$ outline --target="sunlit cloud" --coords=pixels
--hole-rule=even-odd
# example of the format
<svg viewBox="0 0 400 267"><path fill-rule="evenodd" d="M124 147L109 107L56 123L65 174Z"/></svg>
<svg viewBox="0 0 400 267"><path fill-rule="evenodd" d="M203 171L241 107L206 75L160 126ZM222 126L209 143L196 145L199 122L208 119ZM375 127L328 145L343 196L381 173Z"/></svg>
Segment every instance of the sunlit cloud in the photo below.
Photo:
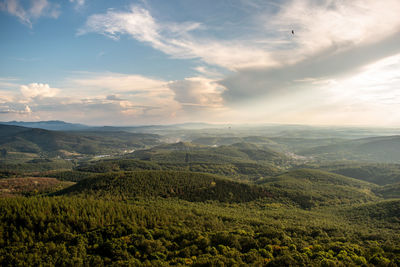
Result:
<svg viewBox="0 0 400 267"><path fill-rule="evenodd" d="M182 104L187 105L194 105L210 107L219 107L223 106L222 92L226 89L221 86L213 80L211 79L200 77L193 77L183 80L170 82L168 86L175 94L175 100Z"/></svg>
<svg viewBox="0 0 400 267"><path fill-rule="evenodd" d="M356 71L347 75L326 79L306 79L297 81L297 87L284 90L279 94L268 95L257 99L252 99L229 110L229 114L224 115L233 119L237 122L244 122L248 120L254 122L295 123L326 125L350 125L387 126L400 125L400 72L400 53L366 65Z"/></svg>
<svg viewBox="0 0 400 267"><path fill-rule="evenodd" d="M78 121L90 124L130 125L135 124L170 123L178 121L195 120L200 116L209 115L218 110L224 109L221 93L225 89L214 80L202 77L194 77L179 81L167 81L139 75L131 75L115 73L77 73L75 77L67 78L60 87L55 88L48 84L40 83L34 83L19 86L20 91L7 91L8 95L0 97L1 113L0 117L6 116L10 119L27 119L28 114L30 118L51 119L62 119L70 121ZM29 107L29 111L25 107Z"/></svg>
<svg viewBox="0 0 400 267"><path fill-rule="evenodd" d="M85 26L78 31L80 35L92 32L103 34L114 39L118 39L120 35L129 35L139 41L149 43L152 47L176 58L199 58L205 62L234 70L251 67L258 67L275 68L298 62L326 50L335 53L360 45L377 42L397 32L400 24L400 3L395 0L388 0L384 5L372 0L362 0L349 2L337 1L330 1L292 0L281 6L276 13L271 13L270 8L263 7L265 11L258 14L254 25L254 36L250 39L244 32L238 33L238 37L229 39L218 39L212 36L198 35L196 31L203 31L208 28L201 23L187 22L179 24L172 22L161 22L152 16L149 11L141 7L133 6L129 12L110 10L103 14L96 14L89 17ZM296 31L294 35L290 34L292 29Z"/></svg>
<svg viewBox="0 0 400 267"><path fill-rule="evenodd" d="M106 37L101 39L114 45L95 48L91 56L97 62L107 62L107 66L93 69L104 69L97 72L70 72L70 76L45 82L40 79L22 82L18 80L4 78L0 79L0 103L3 114L13 114L14 118L25 116L47 119L61 119L100 124L141 124L189 121L248 122L269 122L323 124L399 124L400 83L399 73L400 65L400 1L388 0L384 3L373 0L356 0L352 1L336 0L289 0L280 2L260 1L238 1L237 18L233 18L231 14L210 21L205 13L196 17L196 22L178 16L175 20L171 14L162 15L148 2L142 4L108 9L89 15L76 33L75 41L89 41L88 34L99 34ZM116 68L112 58L115 54L109 47L113 47L123 42L124 51L131 51L128 42L132 45L132 53L137 53L136 45L151 47L139 51L156 50L168 56L140 55L137 60L163 60L163 64L171 60L171 67L178 61L187 67L185 75L178 73L174 76L163 72L159 69L153 71L143 67L142 75L131 73L125 62ZM0 0L0 9L11 14L30 27L40 17L57 17L60 12L60 7L49 0L32 0L28 6L20 4L19 0ZM68 0L67 4L79 8L89 4L82 0ZM21 55L21 59L37 58L36 55Z"/></svg>
<svg viewBox="0 0 400 267"><path fill-rule="evenodd" d="M233 108L247 105L254 100L264 99L271 100L279 98L283 101L295 101L294 96L298 99L303 93L307 99L309 88L323 87L344 75L356 72L365 65L400 51L398 44L399 38L397 32L400 27L400 1L388 0L384 5L372 0L359 0L350 2L338 1L328 1L294 0L275 7L275 11L271 11L270 5L257 2L257 7L260 11L255 15L252 36L239 31L235 38L219 39L207 34L208 25L194 22L187 22L180 24L158 20L146 9L134 5L129 11L110 10L103 14L89 16L85 26L80 29L79 34L83 35L91 32L100 33L116 40L122 35L128 35L141 42L147 43L156 49L176 58L189 59L199 59L207 64L225 68L234 72L226 77L214 73L204 66L199 66L195 70L213 81L217 93L196 93L196 99L192 94L200 83L192 78L170 83L169 87L175 94L174 100L184 105L229 106ZM287 108L280 113L289 114Z"/></svg>
<svg viewBox="0 0 400 267"><path fill-rule="evenodd" d="M391 0L385 1L385 4L372 0L339 1L333 1L293 0L282 6L277 14L271 18L265 17L259 17L267 32L277 32L273 38L266 38L276 41L282 41L287 40L287 31L292 28L295 33L290 39L291 46L281 49L277 46L278 51L276 55L284 57L289 63L293 57L295 61L327 49L334 49L338 52L358 45L377 42L397 32L400 25L400 19L398 15L400 11L400 2L396 0ZM290 54L278 53L283 50L290 50Z"/></svg>
<svg viewBox="0 0 400 267"><path fill-rule="evenodd" d="M28 85L22 85L20 89L21 92L23 96L28 98L41 97L52 97L56 95L59 91L59 89L53 88L51 88L48 84L36 83L32 83Z"/></svg>

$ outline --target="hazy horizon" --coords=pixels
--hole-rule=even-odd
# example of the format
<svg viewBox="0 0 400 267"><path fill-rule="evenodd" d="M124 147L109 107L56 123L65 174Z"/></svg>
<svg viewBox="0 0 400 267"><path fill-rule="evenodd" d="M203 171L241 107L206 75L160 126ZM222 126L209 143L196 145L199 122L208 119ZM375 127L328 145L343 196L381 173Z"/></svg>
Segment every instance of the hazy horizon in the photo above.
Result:
<svg viewBox="0 0 400 267"><path fill-rule="evenodd" d="M240 129L245 128L254 129L266 127L293 127L321 129L354 129L385 130L391 130L395 131L400 130L400 126L384 126L360 125L352 124L346 125L324 124L314 124L286 123L288 124L280 123L274 123L270 122L260 123L231 123L227 122L223 123L218 123L199 121L189 121L177 123L163 123L123 124L102 124L86 123L70 121L66 121L54 119L55 120L42 120L28 121L20 120L4 121L0 121L0 124L7 124L14 125L11 123L22 124L33 124L40 123L47 124L50 122L57 122L75 125L80 125L90 127L143 127L158 126L165 127L184 126L186 125L189 130L191 125L195 128L192 129L206 129L210 127L213 128L218 129L236 127L236 129ZM393 132L392 135L396 135L396 132ZM200 127L202 125L205 127Z"/></svg>
<svg viewBox="0 0 400 267"><path fill-rule="evenodd" d="M163 125L196 122L219 124L270 124L318 126L375 127L400 127L400 16L400 1L388 0L383 4L373 0L340 1L330 0L218 1L175 0L101 1L77 0L62 1L48 0L0 0L0 121L38 121L59 120L90 125L130 126L141 125Z"/></svg>

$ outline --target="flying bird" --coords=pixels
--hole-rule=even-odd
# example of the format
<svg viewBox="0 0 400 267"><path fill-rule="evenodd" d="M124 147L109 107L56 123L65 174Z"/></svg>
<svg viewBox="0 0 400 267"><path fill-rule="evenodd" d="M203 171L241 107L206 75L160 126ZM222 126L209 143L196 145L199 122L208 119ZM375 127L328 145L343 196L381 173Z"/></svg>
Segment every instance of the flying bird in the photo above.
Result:
<svg viewBox="0 0 400 267"><path fill-rule="evenodd" d="M293 30L291 32L294 36L294 30Z"/></svg>

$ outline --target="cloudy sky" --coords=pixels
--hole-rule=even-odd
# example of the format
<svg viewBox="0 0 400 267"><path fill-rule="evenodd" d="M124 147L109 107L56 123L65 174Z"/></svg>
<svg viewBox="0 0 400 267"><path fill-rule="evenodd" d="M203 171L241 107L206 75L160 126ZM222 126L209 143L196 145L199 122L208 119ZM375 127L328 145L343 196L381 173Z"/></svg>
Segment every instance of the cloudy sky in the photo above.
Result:
<svg viewBox="0 0 400 267"><path fill-rule="evenodd" d="M113 0L0 0L0 121L19 120L27 121L48 120L60 120L96 125L132 125L192 122L231 123L285 123L325 125L349 125L400 126L400 0L212 0Z"/></svg>

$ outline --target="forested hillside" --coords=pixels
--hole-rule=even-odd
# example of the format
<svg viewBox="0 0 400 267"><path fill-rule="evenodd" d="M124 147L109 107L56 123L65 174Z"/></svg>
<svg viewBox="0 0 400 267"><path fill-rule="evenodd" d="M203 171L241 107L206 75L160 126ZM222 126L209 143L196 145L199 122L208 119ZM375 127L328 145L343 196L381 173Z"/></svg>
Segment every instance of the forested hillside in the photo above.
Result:
<svg viewBox="0 0 400 267"><path fill-rule="evenodd" d="M379 154L361 154L359 149L351 150L356 146L391 140L385 137L351 140L351 136L364 136L364 132L338 132L324 138L325 131L317 131L308 138L300 135L311 130L299 129L292 133L286 128L281 132L274 128L271 132L274 136L264 136L262 127L253 133L242 129L235 135L234 131L213 129L215 136L203 130L151 126L134 128L104 127L68 132L0 125L0 180L0 265L5 266L80 266L340 266L400 266L400 169L398 164L370 161ZM141 133L147 128L164 135ZM385 145L380 154L391 149ZM121 129L141 132L129 133Z"/></svg>
<svg viewBox="0 0 400 267"><path fill-rule="evenodd" d="M172 200L138 201L134 203L127 203L89 198L65 197L54 197L50 198L11 198L0 199L2 239L0 246L0 263L4 266L24 265L27 261L34 265L91 265L102 266L141 265L145 266L164 265L188 265L205 266L242 264L255 266L322 265L400 265L399 247L399 221L390 223L397 215L398 202L387 202L373 206L357 207L357 213L346 211L345 216L332 211L325 213L321 211L306 212L293 208L279 205L241 204L223 205L215 203L195 203ZM388 215L381 216L389 205ZM371 208L376 214L367 213Z"/></svg>
<svg viewBox="0 0 400 267"><path fill-rule="evenodd" d="M71 132L51 131L42 129L5 125L0 125L0 149L7 152L2 157L10 156L14 153L27 153L39 155L45 155L49 157L61 156L66 157L70 157L87 154L92 155L103 153L113 153L122 152L157 144L159 143L159 136L152 134L141 134L122 132L93 132L89 131L81 132Z"/></svg>
<svg viewBox="0 0 400 267"><path fill-rule="evenodd" d="M300 154L306 156L314 156L326 160L357 160L373 162L377 162L398 163L400 160L400 136L372 137L341 142L336 144L308 148L298 152Z"/></svg>
<svg viewBox="0 0 400 267"><path fill-rule="evenodd" d="M147 197L175 197L191 201L198 201L217 200L221 202L246 202L271 197L265 188L258 186L235 182L213 175L189 172L155 171L139 171L135 172L125 172L105 174L82 180L76 184L60 192L60 194L74 194L81 193L87 195L93 194L97 196L115 196L124 198Z"/></svg>

